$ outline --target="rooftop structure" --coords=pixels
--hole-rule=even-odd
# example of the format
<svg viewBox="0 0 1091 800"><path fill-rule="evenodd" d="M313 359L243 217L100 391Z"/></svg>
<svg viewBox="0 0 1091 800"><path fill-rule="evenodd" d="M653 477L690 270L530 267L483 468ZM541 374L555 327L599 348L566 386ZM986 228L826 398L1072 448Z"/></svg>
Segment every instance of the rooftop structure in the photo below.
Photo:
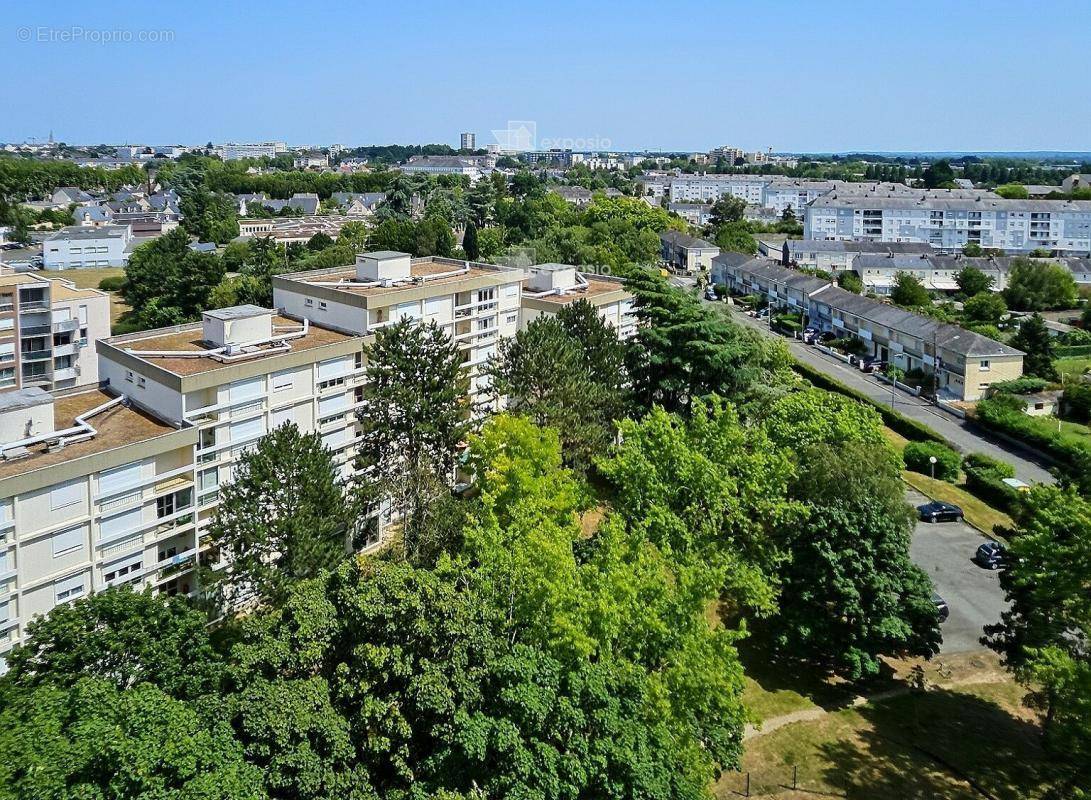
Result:
<svg viewBox="0 0 1091 800"><path fill-rule="evenodd" d="M632 295L624 287L622 279L616 277L579 272L575 266L552 263L530 266L521 297L522 313L521 327L525 328L536 318L543 315L552 316L565 306L583 300L591 304L598 312L605 323L615 329L622 340L632 336L636 330L636 321L632 311Z"/></svg>

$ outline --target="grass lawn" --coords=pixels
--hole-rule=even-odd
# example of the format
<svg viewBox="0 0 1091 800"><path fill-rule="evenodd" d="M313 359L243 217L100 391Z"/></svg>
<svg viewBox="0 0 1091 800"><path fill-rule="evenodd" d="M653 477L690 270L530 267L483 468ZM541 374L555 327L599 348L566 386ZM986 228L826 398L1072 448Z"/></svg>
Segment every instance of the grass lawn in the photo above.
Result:
<svg viewBox="0 0 1091 800"><path fill-rule="evenodd" d="M1055 359L1054 364L1063 377L1077 376L1082 374L1091 368L1091 356L1085 356L1083 357L1070 357Z"/></svg>
<svg viewBox="0 0 1091 800"><path fill-rule="evenodd" d="M953 484L938 480L934 480L928 476L906 470L901 473L905 482L929 498L958 505L963 509L966 522L986 534L993 535L994 526L1009 528L1015 524L1009 515L990 506L964 489L964 484Z"/></svg>
<svg viewBox="0 0 1091 800"><path fill-rule="evenodd" d="M1025 691L1002 670L992 653L957 657L950 665L936 660L925 665L930 689L923 693L906 691L858 705L832 709L819 718L795 722L746 741L741 773L726 773L714 788L717 798L739 797L743 792L749 772L751 796L794 800L823 794L854 799L924 800L943 798L959 800L991 796L1005 800L1040 798L1047 767L1040 745L1039 717L1021 704ZM798 772L798 790L792 790L793 766ZM971 785L971 780L988 794L978 793ZM947 683L949 688L938 688L935 683Z"/></svg>
<svg viewBox="0 0 1091 800"><path fill-rule="evenodd" d="M119 277L124 275L124 269L119 267L111 267L107 268L87 268L60 270L48 274L69 280L79 288L97 288L102 279L113 277Z"/></svg>

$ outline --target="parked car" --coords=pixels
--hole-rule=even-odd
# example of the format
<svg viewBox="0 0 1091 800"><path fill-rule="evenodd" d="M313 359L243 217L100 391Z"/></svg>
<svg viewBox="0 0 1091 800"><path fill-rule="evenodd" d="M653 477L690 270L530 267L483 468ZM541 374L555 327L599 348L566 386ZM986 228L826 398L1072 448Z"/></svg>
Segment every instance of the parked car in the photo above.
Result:
<svg viewBox="0 0 1091 800"><path fill-rule="evenodd" d="M933 501L917 507L918 514L921 521L933 523L942 522L950 522L961 521L964 515L962 509L958 506L953 504L937 501Z"/></svg>
<svg viewBox="0 0 1091 800"><path fill-rule="evenodd" d="M998 542L990 540L980 545L977 549L973 560L980 566L984 568L993 570L998 569L1004 565L1004 553L1003 548Z"/></svg>
<svg viewBox="0 0 1091 800"><path fill-rule="evenodd" d="M933 591L932 596L933 603L935 604L940 622L944 622L949 618L950 610L946 601L937 593Z"/></svg>
<svg viewBox="0 0 1091 800"><path fill-rule="evenodd" d="M866 356L859 359L859 367L862 372L869 373L881 372L885 368L886 364L881 358L874 356Z"/></svg>
<svg viewBox="0 0 1091 800"><path fill-rule="evenodd" d="M759 318L765 318L769 316L770 312L769 306L759 310L756 315Z"/></svg>
<svg viewBox="0 0 1091 800"><path fill-rule="evenodd" d="M811 327L804 328L802 335L802 341L806 344L814 344L819 338L820 332L817 328Z"/></svg>
<svg viewBox="0 0 1091 800"><path fill-rule="evenodd" d="M705 294L705 299L710 301L714 301L718 299L714 286L710 286L706 287Z"/></svg>

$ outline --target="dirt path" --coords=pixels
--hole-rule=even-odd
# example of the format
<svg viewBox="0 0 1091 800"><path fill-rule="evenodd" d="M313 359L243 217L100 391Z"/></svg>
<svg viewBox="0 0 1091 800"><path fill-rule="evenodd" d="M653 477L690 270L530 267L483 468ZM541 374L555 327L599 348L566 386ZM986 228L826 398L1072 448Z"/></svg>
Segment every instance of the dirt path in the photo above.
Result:
<svg viewBox="0 0 1091 800"><path fill-rule="evenodd" d="M770 718L763 721L760 727L748 724L744 730L743 739L745 740L763 736L788 725L800 722L814 721L824 717L832 712L820 706L804 709ZM1004 673L997 671L946 682L930 683L928 687L947 690L962 686L1000 683L1008 679ZM860 695L853 698L845 707L854 708L907 694L913 690L908 686L903 686L866 696Z"/></svg>

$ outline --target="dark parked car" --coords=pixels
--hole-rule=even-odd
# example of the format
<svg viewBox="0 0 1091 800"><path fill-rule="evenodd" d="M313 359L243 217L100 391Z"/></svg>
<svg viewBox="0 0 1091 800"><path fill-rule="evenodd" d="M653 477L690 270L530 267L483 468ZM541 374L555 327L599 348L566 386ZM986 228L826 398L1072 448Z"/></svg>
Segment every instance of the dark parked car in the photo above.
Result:
<svg viewBox="0 0 1091 800"><path fill-rule="evenodd" d="M718 299L714 286L707 286L705 292L705 299L709 301L714 301Z"/></svg>
<svg viewBox="0 0 1091 800"><path fill-rule="evenodd" d="M950 611L949 607L945 600L937 593L933 591L932 595L932 599L936 607L939 619L941 623L946 621L949 617Z"/></svg>
<svg viewBox="0 0 1091 800"><path fill-rule="evenodd" d="M935 501L916 507L921 521L934 523L939 522L948 522L961 521L964 515L962 509L958 506L953 504Z"/></svg>
<svg viewBox="0 0 1091 800"><path fill-rule="evenodd" d="M1003 566L1004 562L1004 552L1002 547L997 541L987 541L978 547L973 560L980 566L989 569L997 569Z"/></svg>
<svg viewBox="0 0 1091 800"><path fill-rule="evenodd" d="M812 327L808 327L804 329L801 337L803 342L807 344L813 344L819 339L820 331L816 328Z"/></svg>
<svg viewBox="0 0 1091 800"><path fill-rule="evenodd" d="M881 372L885 366L885 362L880 358L872 356L865 356L859 360L859 367L862 372L870 373Z"/></svg>

